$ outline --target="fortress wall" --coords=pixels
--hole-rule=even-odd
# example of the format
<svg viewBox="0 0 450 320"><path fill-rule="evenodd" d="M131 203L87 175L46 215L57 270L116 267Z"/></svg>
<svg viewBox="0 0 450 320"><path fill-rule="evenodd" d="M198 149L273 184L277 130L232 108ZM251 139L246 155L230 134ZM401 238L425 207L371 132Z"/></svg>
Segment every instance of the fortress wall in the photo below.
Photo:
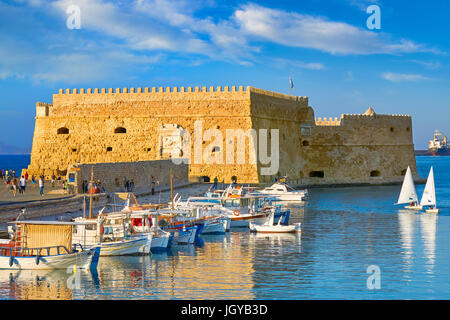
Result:
<svg viewBox="0 0 450 320"><path fill-rule="evenodd" d="M311 107L308 106L308 97L298 97L281 94L269 94L264 90L251 88L251 104L252 122L253 128L257 130L262 129L278 129L279 155L279 166L278 171L270 175L262 174L262 168L268 168L269 164L263 164L259 163L258 169L259 177L259 182L270 182L277 176L288 175L291 180L299 179L299 173L303 167L303 160L302 147L299 140L300 126L302 124L312 126L314 119L314 113ZM270 155L271 142L276 143L275 136L268 132L267 147Z"/></svg>
<svg viewBox="0 0 450 320"><path fill-rule="evenodd" d="M273 177L287 174L290 180L298 184L384 183L401 181L403 171L410 164L413 174L417 175L412 139L412 125L410 116L370 115L343 115L338 119L315 118L314 111L308 104L308 98L292 96L249 87L188 88L130 88L120 89L80 90L61 91L53 96L53 104L37 103L35 130L29 173L37 175L44 173L48 177L57 169L64 172L71 163L106 163L159 160L168 158L172 133L160 130L165 125L173 125L173 131L182 130L194 140L194 122L202 119L203 135L207 129L218 129L221 133L221 149L212 152L214 138L197 137L202 147L202 156L220 157L222 163L189 163L189 175L192 180L207 176L211 181L216 177L221 181L230 182L233 176L237 177L238 182L253 183L272 181ZM245 132L250 129L279 129L280 157L278 172L268 175L261 175L261 170L269 165L249 163L249 152L254 150L246 140L245 163L237 163L237 145L234 143L235 162L226 164L226 153L233 145L227 140L226 129L241 129ZM309 177L312 171L323 172L323 177ZM116 128L125 128L127 133L115 133ZM58 129L67 128L68 133L58 134ZM195 152L192 142L190 151L192 160ZM269 149L272 138L269 133ZM369 174L376 171L376 177ZM166 150L167 138L169 146Z"/></svg>
<svg viewBox="0 0 450 320"><path fill-rule="evenodd" d="M153 174L155 185L155 190L163 188L170 188L170 169L172 169L174 186L185 185L189 183L188 172L188 165L176 165L170 160L157 160L153 161L125 162L108 163L81 164L69 166L67 175L74 174L77 193L82 193L83 180L86 184L90 181L91 175L91 169L93 166L94 181L100 180L103 187L109 192L126 192L125 185L126 180L133 181L134 185L133 192L137 195L151 192L152 183L150 178ZM160 184L155 184L158 180Z"/></svg>
<svg viewBox="0 0 450 320"><path fill-rule="evenodd" d="M116 94L112 93L78 93L61 93L54 95L53 105L49 105L49 112L41 112L38 105L31 161L28 171L31 174L51 176L56 168L63 172L69 164L80 163L93 163L125 161L144 161L162 159L169 155L160 155L160 128L166 124L177 124L194 138L194 122L202 119L203 131L216 127L225 133L226 128L241 128L245 130L251 127L248 90L241 87L221 88L208 91L204 88L173 89L169 92L141 92ZM201 166L193 163L190 167L190 176L195 177L208 176L213 180L214 176L225 177L225 181L230 182L232 176L238 173L247 179L255 179L255 166L250 164L236 166L214 165ZM68 128L69 134L57 134L59 128ZM126 133L114 133L117 127L126 128ZM202 146L207 147L211 141L203 141ZM192 147L191 154L195 152Z"/></svg>
<svg viewBox="0 0 450 320"><path fill-rule="evenodd" d="M376 115L372 116L362 115L342 115L339 126L326 125L313 127L311 137L302 137L310 144L304 147L306 151L304 155L305 169L303 183L308 184L371 183L380 183L401 182L408 165L410 166L414 175L418 178L414 152L414 146L412 142L412 124L410 116L404 116ZM311 171L324 171L324 177L309 177Z"/></svg>

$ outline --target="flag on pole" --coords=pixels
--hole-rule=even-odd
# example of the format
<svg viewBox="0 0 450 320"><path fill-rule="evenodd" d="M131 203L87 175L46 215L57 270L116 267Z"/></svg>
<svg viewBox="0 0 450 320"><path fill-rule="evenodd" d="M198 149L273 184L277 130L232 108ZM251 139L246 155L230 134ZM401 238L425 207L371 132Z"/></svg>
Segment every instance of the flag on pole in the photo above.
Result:
<svg viewBox="0 0 450 320"><path fill-rule="evenodd" d="M289 76L289 85L290 89L293 89L294 88L294 84L292 80L291 76Z"/></svg>

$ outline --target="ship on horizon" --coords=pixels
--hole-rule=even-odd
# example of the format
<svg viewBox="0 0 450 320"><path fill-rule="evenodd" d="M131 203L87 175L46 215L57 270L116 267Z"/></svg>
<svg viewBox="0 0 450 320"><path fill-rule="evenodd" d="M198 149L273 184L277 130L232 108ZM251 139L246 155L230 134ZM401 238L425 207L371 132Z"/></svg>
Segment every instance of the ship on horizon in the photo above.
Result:
<svg viewBox="0 0 450 320"><path fill-rule="evenodd" d="M433 135L433 139L429 141L428 146L428 153L431 155L435 156L439 156L450 155L450 147L447 143L447 137L443 135L440 131L436 130Z"/></svg>

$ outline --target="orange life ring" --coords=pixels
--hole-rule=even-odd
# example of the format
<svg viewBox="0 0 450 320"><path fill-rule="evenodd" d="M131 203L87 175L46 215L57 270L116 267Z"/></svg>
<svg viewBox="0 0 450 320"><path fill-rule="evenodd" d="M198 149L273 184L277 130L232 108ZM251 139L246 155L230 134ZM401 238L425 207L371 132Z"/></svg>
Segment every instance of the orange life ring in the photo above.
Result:
<svg viewBox="0 0 450 320"><path fill-rule="evenodd" d="M240 213L238 209L235 209L233 212L233 213L235 216L239 216Z"/></svg>

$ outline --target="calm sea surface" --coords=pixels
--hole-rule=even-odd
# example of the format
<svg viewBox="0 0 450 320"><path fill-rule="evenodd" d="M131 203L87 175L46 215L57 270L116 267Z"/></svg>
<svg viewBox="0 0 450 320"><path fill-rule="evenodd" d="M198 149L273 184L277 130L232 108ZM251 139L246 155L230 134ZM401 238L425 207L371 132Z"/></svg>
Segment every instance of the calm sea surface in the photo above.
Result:
<svg viewBox="0 0 450 320"><path fill-rule="evenodd" d="M421 177L427 177L430 166L434 165L438 204L441 211L438 215L409 212L394 206L401 186L357 187L309 190L311 199L306 207L291 207L291 222L302 222L302 235L263 235L251 234L247 231L234 231L222 236L202 236L200 244L175 248L165 253L142 257L101 257L97 274L80 272L80 289L70 289L67 283L70 275L64 271L18 271L0 270L0 298L5 299L450 299L450 157L428 157L424 156L416 158ZM372 290L367 289L367 267L374 264L380 268L381 289ZM416 190L421 197L424 185L418 185Z"/></svg>

